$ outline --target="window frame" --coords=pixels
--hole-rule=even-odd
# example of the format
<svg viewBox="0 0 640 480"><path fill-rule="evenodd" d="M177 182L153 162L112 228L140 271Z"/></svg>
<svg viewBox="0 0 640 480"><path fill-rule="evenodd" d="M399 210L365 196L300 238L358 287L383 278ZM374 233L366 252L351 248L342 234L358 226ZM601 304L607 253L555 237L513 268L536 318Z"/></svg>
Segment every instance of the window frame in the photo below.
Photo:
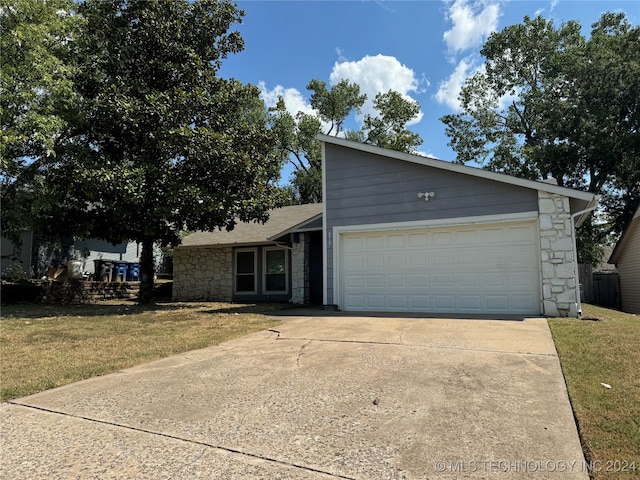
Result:
<svg viewBox="0 0 640 480"><path fill-rule="evenodd" d="M253 248L243 248L235 249L233 259L234 263L233 268L233 291L235 295L256 295L258 291L258 251L257 246ZM254 287L253 291L238 291L237 287L238 287L237 283L238 275L248 276L249 274L244 273L240 274L238 272L238 253L253 252L253 267Z"/></svg>
<svg viewBox="0 0 640 480"><path fill-rule="evenodd" d="M273 246L271 247L264 247L262 254L262 294L289 294L289 282L290 278L289 269L289 250L283 247ZM285 290L267 290L267 253L271 251L284 251L284 266L285 286Z"/></svg>

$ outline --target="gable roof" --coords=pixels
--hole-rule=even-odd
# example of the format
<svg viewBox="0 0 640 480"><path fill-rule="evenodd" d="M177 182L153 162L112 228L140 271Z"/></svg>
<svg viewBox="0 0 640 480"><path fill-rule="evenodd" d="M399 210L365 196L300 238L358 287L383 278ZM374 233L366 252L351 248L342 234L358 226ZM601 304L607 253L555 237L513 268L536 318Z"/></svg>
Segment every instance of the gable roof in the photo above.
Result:
<svg viewBox="0 0 640 480"><path fill-rule="evenodd" d="M269 218L266 223L250 222L238 222L233 230L229 231L223 230L217 230L210 232L199 231L185 237L180 247L215 246L250 245L273 243L279 238L290 233L321 216L323 208L322 204L308 204L283 207L269 210Z"/></svg>
<svg viewBox="0 0 640 480"><path fill-rule="evenodd" d="M631 233L640 223L640 204L634 214L631 220L625 229L622 235L616 244L614 249L607 263L613 264L617 263L621 254L624 250L626 245L631 237Z"/></svg>
<svg viewBox="0 0 640 480"><path fill-rule="evenodd" d="M576 201L572 208L573 212L593 207L598 203L598 196L592 193L558 186L548 183L524 179L508 175L428 157L383 148L359 142L352 141L337 137L320 134L317 137L319 141L343 147L425 166L443 170L477 177L521 187L565 196ZM588 213L576 220L576 225L580 225L588 215Z"/></svg>

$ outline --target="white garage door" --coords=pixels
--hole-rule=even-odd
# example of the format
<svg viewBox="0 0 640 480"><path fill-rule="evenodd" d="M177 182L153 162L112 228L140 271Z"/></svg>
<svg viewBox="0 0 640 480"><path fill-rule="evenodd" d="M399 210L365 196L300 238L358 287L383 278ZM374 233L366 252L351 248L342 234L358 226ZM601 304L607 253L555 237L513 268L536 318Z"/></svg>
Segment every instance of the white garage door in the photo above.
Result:
<svg viewBox="0 0 640 480"><path fill-rule="evenodd" d="M349 311L400 311L446 313L540 314L540 306L537 232L535 222L472 226L341 234L340 241L339 288L341 292L341 309Z"/></svg>

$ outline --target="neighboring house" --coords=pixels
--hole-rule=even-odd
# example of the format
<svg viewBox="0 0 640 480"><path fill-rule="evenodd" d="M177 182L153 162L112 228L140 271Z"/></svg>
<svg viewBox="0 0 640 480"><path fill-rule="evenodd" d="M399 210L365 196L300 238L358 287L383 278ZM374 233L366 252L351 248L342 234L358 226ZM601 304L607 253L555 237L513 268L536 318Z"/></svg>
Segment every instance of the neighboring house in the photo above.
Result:
<svg viewBox="0 0 640 480"><path fill-rule="evenodd" d="M32 268L32 254L33 232L27 231L20 234L21 245L17 252L12 241L4 237L0 237L0 255L1 257L0 272L3 276L6 269L15 264L19 264L23 272L26 276L30 276Z"/></svg>
<svg viewBox="0 0 640 480"><path fill-rule="evenodd" d="M622 310L631 313L640 313L640 205L617 243L609 260L609 263L616 264L619 276Z"/></svg>
<svg viewBox="0 0 640 480"><path fill-rule="evenodd" d="M174 299L200 299L226 301L287 300L298 303L314 299L312 293L322 289L322 304L347 311L420 312L458 314L506 314L576 316L580 310L574 231L597 205L597 196L543 182L536 182L420 156L385 149L320 134L323 145L323 205L292 206L272 211L270 219L265 225L240 223L233 232L196 233L184 239L184 244L174 251ZM322 281L318 280L316 264L318 245L322 245ZM267 277L283 270L286 277ZM277 280L279 291L272 290Z"/></svg>
<svg viewBox="0 0 640 480"><path fill-rule="evenodd" d="M48 249L39 245L32 232L25 232L22 236L22 244L16 256L13 255L14 245L7 239L2 236L2 263L1 270L3 274L7 267L15 263L20 263L25 273L38 272L45 275L50 266L58 266L60 259ZM73 248L83 262L83 273L93 275L95 268L94 260L108 260L134 263L139 262L141 245L135 242L122 243L114 245L106 241L94 239L87 239L73 243ZM161 252L158 250L153 253L157 265L161 260Z"/></svg>

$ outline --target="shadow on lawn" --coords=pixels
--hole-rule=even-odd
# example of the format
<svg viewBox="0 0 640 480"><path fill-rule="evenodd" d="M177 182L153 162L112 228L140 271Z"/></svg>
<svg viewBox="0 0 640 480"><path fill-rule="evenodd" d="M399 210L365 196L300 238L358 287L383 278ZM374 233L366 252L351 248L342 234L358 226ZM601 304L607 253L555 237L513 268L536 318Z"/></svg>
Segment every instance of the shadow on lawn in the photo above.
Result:
<svg viewBox="0 0 640 480"><path fill-rule="evenodd" d="M147 312L157 313L162 311L173 312L182 310L186 311L197 311L205 315L228 314L241 314L252 313L259 314L285 310L289 304L278 303L274 304L239 304L208 302L173 302L169 300L160 299L149 305L138 305L134 299L128 300L113 300L87 304L73 305L57 305L34 303L3 305L1 320L11 320L21 318L38 318L69 317L93 317L123 315L134 315Z"/></svg>

